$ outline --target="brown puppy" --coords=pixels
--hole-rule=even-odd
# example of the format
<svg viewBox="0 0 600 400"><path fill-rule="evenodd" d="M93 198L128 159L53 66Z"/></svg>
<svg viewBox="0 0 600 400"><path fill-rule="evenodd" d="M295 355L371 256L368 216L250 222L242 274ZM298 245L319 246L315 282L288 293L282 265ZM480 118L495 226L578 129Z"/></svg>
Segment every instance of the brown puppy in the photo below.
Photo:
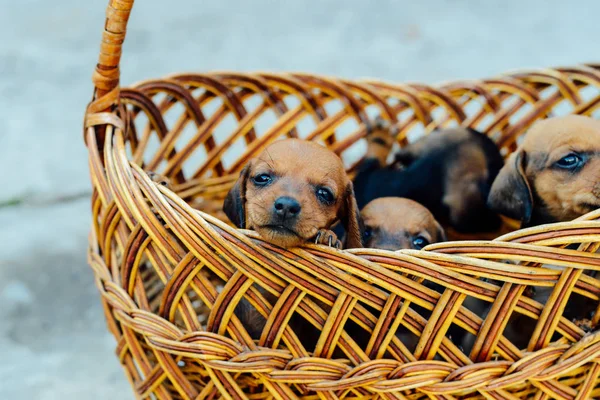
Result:
<svg viewBox="0 0 600 400"><path fill-rule="evenodd" d="M256 158L251 160L242 171L238 180L227 196L222 209L237 227L255 230L266 240L282 247L298 246L310 241L340 247L341 243L329 228L338 219L347 232L344 248L362 247L362 235L359 211L355 200L352 182L347 176L341 159L331 151L315 143L296 139L287 139L272 143ZM260 338L266 323L265 319L244 297L234 311L253 339ZM303 334L301 339L305 347L312 351L318 340L319 332L296 312L289 322L295 331ZM277 298L259 289L271 304L275 304Z"/></svg>
<svg viewBox="0 0 600 400"><path fill-rule="evenodd" d="M508 159L492 186L488 200L491 208L507 216L521 221L522 227L526 227L555 222L568 221L576 218L600 207L600 122L588 117L576 115L551 118L537 122L532 126L519 147ZM509 339L519 347L525 347L536 325L535 321L522 315L513 315L504 333ZM579 295L572 295L563 312L563 316L578 323L590 318L598 303ZM554 288L550 287L529 287L530 296L541 304L545 304ZM594 276L595 272L585 273Z"/></svg>
<svg viewBox="0 0 600 400"><path fill-rule="evenodd" d="M364 247L388 250L411 249L419 250L429 244L446 240L445 232L441 226L427 209L418 203L409 199L393 197L384 197L369 202L361 211L361 215L364 225Z"/></svg>
<svg viewBox="0 0 600 400"><path fill-rule="evenodd" d="M402 249L412 249L419 250L429 244L447 240L444 230L434 217L432 213L420 204L410 199L395 197L382 197L369 202L361 211L364 227L363 243L365 248L373 248L394 251ZM395 333L410 351L414 350L418 341L418 337L401 325ZM353 324L349 324L347 328L353 337L360 344L366 344L368 337L360 328ZM412 308L424 316L429 317L431 312L413 304ZM430 283L426 286L442 291L441 287ZM376 147L384 147L383 143ZM380 152L383 156L385 151Z"/></svg>
<svg viewBox="0 0 600 400"><path fill-rule="evenodd" d="M339 247L341 244L334 233L328 229L338 218L347 232L345 248L362 247L359 212L356 203L352 183L346 174L343 163L338 156L326 148L313 142L291 139L273 142L256 158L251 160L242 171L238 180L225 199L223 210L232 222L240 228L254 229L266 240L282 247L298 246L309 241Z"/></svg>
<svg viewBox="0 0 600 400"><path fill-rule="evenodd" d="M600 121L584 116L571 115L552 118L536 122L530 129L521 145L509 158L493 184L488 200L489 207L507 216L521 221L523 227L531 226L547 223L571 220L600 207Z"/></svg>

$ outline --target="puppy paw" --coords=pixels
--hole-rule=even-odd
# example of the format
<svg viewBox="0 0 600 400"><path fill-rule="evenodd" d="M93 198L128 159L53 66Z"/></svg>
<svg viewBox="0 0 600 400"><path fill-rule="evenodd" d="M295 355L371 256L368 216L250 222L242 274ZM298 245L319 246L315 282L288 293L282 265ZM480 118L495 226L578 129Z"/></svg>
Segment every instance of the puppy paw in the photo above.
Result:
<svg viewBox="0 0 600 400"><path fill-rule="evenodd" d="M320 229L315 237L315 244L327 245L334 248L341 249L342 245L341 241L338 239L336 234L330 230Z"/></svg>

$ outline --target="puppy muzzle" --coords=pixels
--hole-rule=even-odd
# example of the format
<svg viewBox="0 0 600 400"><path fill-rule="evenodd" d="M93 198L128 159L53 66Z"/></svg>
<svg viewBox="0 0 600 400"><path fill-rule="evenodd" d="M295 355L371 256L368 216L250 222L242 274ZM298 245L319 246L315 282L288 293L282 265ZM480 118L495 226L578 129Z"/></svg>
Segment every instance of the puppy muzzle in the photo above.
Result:
<svg viewBox="0 0 600 400"><path fill-rule="evenodd" d="M301 211L301 207L300 203L296 200L290 197L282 196L275 201L273 205L272 215L272 219L274 223L279 224L286 226L294 225L298 219L300 215Z"/></svg>
<svg viewBox="0 0 600 400"><path fill-rule="evenodd" d="M403 237L396 237L392 235L384 235L384 236L373 241L369 245L369 247L374 248L380 249L384 250L395 251L402 249L408 249L412 248L410 242L407 238Z"/></svg>

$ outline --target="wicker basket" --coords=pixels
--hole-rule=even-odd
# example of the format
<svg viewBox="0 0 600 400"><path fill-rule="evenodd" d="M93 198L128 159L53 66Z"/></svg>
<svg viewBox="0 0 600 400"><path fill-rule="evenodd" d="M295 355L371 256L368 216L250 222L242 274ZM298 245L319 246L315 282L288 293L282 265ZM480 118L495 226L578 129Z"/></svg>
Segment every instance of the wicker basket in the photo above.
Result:
<svg viewBox="0 0 600 400"><path fill-rule="evenodd" d="M595 252L600 244L600 211L575 221L516 231L493 241L450 242L431 246L425 251L337 250L319 246L283 250L264 242L253 232L241 231L200 210L217 209L244 163L267 144L284 135L321 141L343 157L350 170L364 148L365 122L376 113L399 124L399 144L431 132L435 127L461 124L487 132L507 154L515 148L517 140L535 119L568 113L592 114L600 105L600 67L592 65L514 73L493 79L451 83L435 87L417 84L398 85L374 81L353 81L302 74L230 73L184 74L141 83L131 88L119 88L119 60L133 0L112 0L108 9L99 62L94 75L95 95L87 110L85 129L93 187L93 227L90 237L89 262L94 271L109 329L118 341L116 353L139 399L317 399L388 398L584 399L600 397L600 333L588 333L561 314L566 303L579 296L596 305L600 295L600 281L583 272L600 269L600 258ZM232 311L243 297L268 319L260 340L254 343ZM510 318L521 315L536 326L526 349L520 349L502 333ZM322 333L314 349L303 347L302 334L288 325L291 315L302 316ZM476 336L474 348L468 355L446 336L451 326ZM493 304L489 316L483 320L463 305L469 298ZM555 286L548 304L539 304L527 295L527 288ZM410 351L393 333L400 327L406 328L419 338L416 348ZM353 320L371 339L361 347L344 327ZM171 189L151 182L145 170L162 173L172 181ZM428 288L431 281L446 288L441 294ZM426 319L418 310L428 310Z"/></svg>

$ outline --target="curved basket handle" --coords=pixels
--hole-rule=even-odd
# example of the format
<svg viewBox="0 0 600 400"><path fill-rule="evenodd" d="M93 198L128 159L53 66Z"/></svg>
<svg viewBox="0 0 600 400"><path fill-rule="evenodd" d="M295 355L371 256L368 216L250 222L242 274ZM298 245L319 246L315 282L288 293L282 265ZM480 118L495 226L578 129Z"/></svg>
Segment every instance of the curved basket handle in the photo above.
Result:
<svg viewBox="0 0 600 400"><path fill-rule="evenodd" d="M120 74L119 65L122 52L122 48L125 38L127 25L130 13L133 6L134 0L110 0L109 4L106 11L106 19L103 33L98 62L93 75L92 80L94 84L95 90L93 101L88 107L88 113L96 113L110 110L112 106L117 105L119 100L119 82Z"/></svg>

